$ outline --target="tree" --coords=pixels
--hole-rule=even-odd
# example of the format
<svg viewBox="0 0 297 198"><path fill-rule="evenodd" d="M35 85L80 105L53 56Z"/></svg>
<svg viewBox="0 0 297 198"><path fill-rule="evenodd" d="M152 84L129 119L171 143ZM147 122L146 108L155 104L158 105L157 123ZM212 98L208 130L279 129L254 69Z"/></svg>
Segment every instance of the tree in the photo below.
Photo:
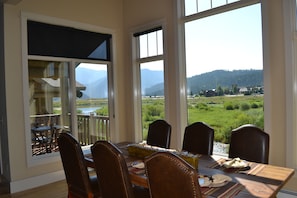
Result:
<svg viewBox="0 0 297 198"><path fill-rule="evenodd" d="M237 84L232 84L232 93L234 94L238 94L239 92L239 88L238 88Z"/></svg>
<svg viewBox="0 0 297 198"><path fill-rule="evenodd" d="M222 87L219 85L217 88L217 95L219 96L223 96L224 95L224 91Z"/></svg>

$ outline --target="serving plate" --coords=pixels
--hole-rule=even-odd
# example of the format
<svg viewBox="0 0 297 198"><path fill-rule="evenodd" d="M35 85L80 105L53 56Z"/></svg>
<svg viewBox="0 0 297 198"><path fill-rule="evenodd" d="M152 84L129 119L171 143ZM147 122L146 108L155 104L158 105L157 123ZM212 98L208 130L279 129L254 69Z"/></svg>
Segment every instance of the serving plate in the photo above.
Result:
<svg viewBox="0 0 297 198"><path fill-rule="evenodd" d="M226 168L239 168L239 169L248 167L249 166L248 162L239 158L234 158L234 159L226 161L221 165L224 166Z"/></svg>
<svg viewBox="0 0 297 198"><path fill-rule="evenodd" d="M142 162L140 162L136 161L138 162L134 162L130 165L134 168L141 169L143 169L145 168L145 164Z"/></svg>
<svg viewBox="0 0 297 198"><path fill-rule="evenodd" d="M199 178L199 183L201 187L220 187L225 185L229 182L232 181L232 178L228 176L221 174L216 174L214 175L213 175L209 177L206 176L204 177Z"/></svg>

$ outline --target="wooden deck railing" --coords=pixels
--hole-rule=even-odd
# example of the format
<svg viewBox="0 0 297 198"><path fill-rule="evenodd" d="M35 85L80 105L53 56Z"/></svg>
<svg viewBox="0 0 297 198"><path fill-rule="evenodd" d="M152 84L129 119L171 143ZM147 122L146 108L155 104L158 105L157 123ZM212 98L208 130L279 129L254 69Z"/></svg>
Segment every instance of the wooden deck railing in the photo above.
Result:
<svg viewBox="0 0 297 198"><path fill-rule="evenodd" d="M81 145L89 145L94 143L98 140L110 140L110 131L109 133L110 125L110 121L108 116L98 116L93 114L87 115L80 114L77 115L78 131L78 140ZM49 144L54 144L49 146L55 149L56 146L56 138L58 135L65 127L61 125L60 118L61 120L61 115L57 114L45 114L43 115L34 115L30 116L31 122L32 132L35 127L47 126L49 127L48 131L46 128L45 130L53 134L49 134L52 140L54 132L55 139L50 141ZM41 148L41 144L37 144L34 136L32 136L32 149L38 150L46 148ZM58 129L54 126L59 126Z"/></svg>
<svg viewBox="0 0 297 198"><path fill-rule="evenodd" d="M81 145L87 145L95 143L98 140L108 140L110 139L110 135L109 130L110 126L109 117L105 116L99 116L92 114L90 115L77 115L78 121L78 139Z"/></svg>

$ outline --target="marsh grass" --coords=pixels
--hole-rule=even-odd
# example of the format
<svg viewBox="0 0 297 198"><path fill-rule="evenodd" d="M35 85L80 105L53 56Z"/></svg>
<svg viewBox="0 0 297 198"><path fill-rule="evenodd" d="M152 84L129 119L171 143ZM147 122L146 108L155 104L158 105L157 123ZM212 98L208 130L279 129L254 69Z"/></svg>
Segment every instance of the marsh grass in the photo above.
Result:
<svg viewBox="0 0 297 198"><path fill-rule="evenodd" d="M225 143L229 143L230 139L231 130L236 128L244 124L253 124L263 129L264 125L263 99L263 95L251 95L247 96L241 95L234 96L205 97L194 97L188 98L188 124L199 121L203 121L212 127L215 131L215 141ZM159 118L164 120L164 113L159 109L164 108L164 99L153 99L147 98L143 100L143 134L145 138L147 132L148 124L154 120ZM155 112L160 112L159 114Z"/></svg>
<svg viewBox="0 0 297 198"><path fill-rule="evenodd" d="M244 124L253 124L263 129L264 127L263 95L250 95L246 96L242 95L238 95L234 96L201 97L188 97L188 124L199 121L203 121L215 129L215 141L225 143L229 143L231 130L236 128ZM143 138L146 139L148 127L149 123L157 119L165 119L164 110L164 98L148 98L150 97L142 99ZM81 107L88 106L100 106L101 108L96 111L97 115L104 115L108 116L108 110L107 99L95 99L93 100L80 100L77 105ZM60 103L54 105L59 107Z"/></svg>

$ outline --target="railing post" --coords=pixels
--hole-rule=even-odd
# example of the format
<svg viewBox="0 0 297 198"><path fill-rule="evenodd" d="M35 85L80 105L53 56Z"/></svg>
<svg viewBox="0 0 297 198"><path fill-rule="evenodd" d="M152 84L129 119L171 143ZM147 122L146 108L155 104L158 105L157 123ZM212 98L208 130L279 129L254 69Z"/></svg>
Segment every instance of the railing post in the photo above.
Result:
<svg viewBox="0 0 297 198"><path fill-rule="evenodd" d="M95 115L94 113L90 113L90 121L89 119L90 125L89 123L90 127L89 129L90 131L89 138L90 142L88 143L94 143L93 137L94 139L95 135L95 130L96 128Z"/></svg>

